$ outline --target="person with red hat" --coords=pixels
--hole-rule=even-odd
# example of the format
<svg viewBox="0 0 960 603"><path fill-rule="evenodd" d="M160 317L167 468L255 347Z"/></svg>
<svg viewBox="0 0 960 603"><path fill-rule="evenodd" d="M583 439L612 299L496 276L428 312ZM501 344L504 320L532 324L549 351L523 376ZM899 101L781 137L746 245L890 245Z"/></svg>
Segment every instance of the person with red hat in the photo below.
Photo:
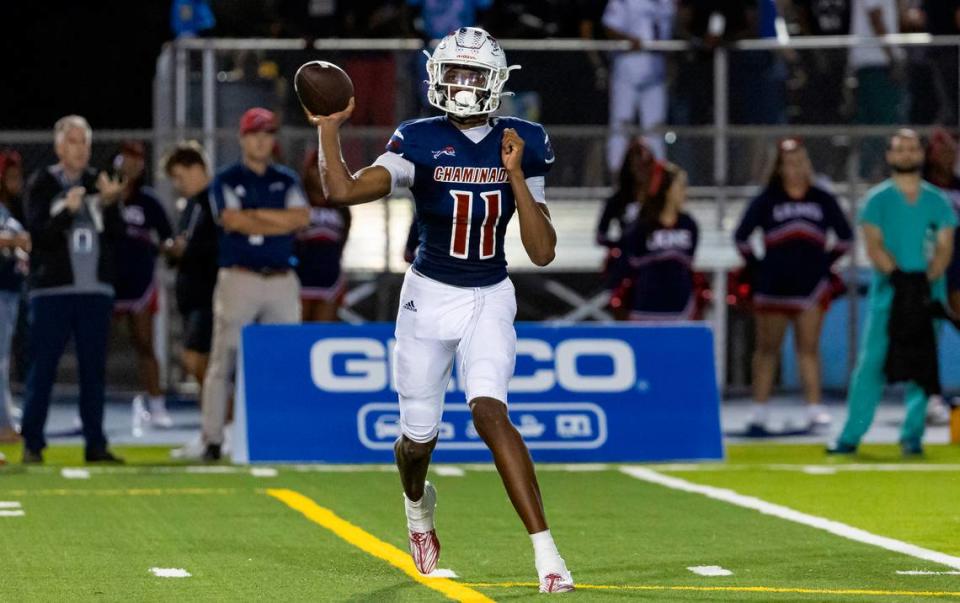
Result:
<svg viewBox="0 0 960 603"><path fill-rule="evenodd" d="M122 198L121 213L125 226L124 236L119 239L115 248L117 272L114 307L115 316L125 317L138 358L140 382L148 398L148 404L144 403L144 396L138 395L134 400L134 412L138 420L144 420L156 427L172 428L173 422L166 408L164 395L160 387L159 366L154 350L153 318L158 309L158 287L155 271L159 251L169 243L173 235L170 221L156 192L144 184L145 162L145 147L140 141L125 141L114 159L113 170L126 182Z"/></svg>
<svg viewBox="0 0 960 603"><path fill-rule="evenodd" d="M226 417L240 333L243 326L250 323L299 323L301 318L300 284L294 271L294 233L309 224L310 212L299 178L293 171L272 162L278 124L274 112L258 107L246 111L240 121L241 161L222 169L215 177L210 188L219 229L219 271L214 296L214 332L209 364L204 380L202 407L205 460L218 461L223 451Z"/></svg>

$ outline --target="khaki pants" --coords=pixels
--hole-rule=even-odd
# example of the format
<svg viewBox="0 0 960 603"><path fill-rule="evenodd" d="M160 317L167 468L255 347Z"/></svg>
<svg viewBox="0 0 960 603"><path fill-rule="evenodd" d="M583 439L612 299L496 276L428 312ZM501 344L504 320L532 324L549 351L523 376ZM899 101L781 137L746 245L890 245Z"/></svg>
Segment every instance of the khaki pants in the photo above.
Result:
<svg viewBox="0 0 960 603"><path fill-rule="evenodd" d="M202 415L203 439L208 444L222 444L228 404L233 382L240 332L244 326L252 323L273 324L299 323L301 318L299 279L292 270L283 275L265 276L235 268L220 268L214 295L214 326L212 348L203 386Z"/></svg>

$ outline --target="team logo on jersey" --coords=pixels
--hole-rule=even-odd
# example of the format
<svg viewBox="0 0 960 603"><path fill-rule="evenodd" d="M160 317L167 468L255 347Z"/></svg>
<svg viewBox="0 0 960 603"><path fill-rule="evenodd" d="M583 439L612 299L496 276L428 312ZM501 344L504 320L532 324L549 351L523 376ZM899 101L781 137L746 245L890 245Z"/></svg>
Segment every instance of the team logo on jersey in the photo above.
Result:
<svg viewBox="0 0 960 603"><path fill-rule="evenodd" d="M456 155L454 147L448 145L442 149L432 152L434 159L438 159L442 155L451 157L455 157Z"/></svg>

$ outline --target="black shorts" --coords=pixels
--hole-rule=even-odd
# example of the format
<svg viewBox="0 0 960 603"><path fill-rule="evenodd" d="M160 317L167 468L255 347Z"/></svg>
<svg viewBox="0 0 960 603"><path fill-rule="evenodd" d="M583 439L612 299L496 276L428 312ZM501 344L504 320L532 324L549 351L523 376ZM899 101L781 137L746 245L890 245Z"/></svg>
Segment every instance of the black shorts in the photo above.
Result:
<svg viewBox="0 0 960 603"><path fill-rule="evenodd" d="M184 332L183 337L184 347L189 350L203 354L209 354L211 349L213 326L213 314L212 309L196 309L190 311L184 315L183 320Z"/></svg>

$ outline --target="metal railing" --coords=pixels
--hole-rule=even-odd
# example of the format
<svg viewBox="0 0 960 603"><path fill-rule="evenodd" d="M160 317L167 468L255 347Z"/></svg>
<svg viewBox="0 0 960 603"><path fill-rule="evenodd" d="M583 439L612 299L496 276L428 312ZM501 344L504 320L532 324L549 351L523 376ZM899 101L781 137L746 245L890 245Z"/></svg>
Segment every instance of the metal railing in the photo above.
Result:
<svg viewBox="0 0 960 603"><path fill-rule="evenodd" d="M429 46L416 39L317 39L309 46L305 40L243 39L185 39L168 44L159 60L155 92L158 112L153 137L158 149L187 136L201 137L216 166L221 142L234 131L218 129L217 120L217 53L230 51L282 52L311 50L321 52L368 51L416 52ZM730 55L734 52L769 52L817 49L847 49L857 47L914 47L945 46L960 49L960 36L933 36L926 34L893 34L881 37L801 37L739 41L712 50L713 82L713 122L705 126L665 126L656 130L682 137L708 137L713 143L710 187L690 190L693 196L712 199L712 221L705 229L725 236L728 232L730 201L746 197L752 190L729 186L731 140L753 137L770 138L796 134L799 126L731 125L729 111ZM806 137L843 137L849 150L844 169L846 181L837 186L837 192L845 199L849 217L855 218L864 185L859 172L860 157L857 149L860 141L888 136L893 126L803 125L802 132ZM568 52L626 52L631 50L627 41L539 40L499 40L506 51ZM711 319L714 328L718 377L723 384L726 372L727 307L722 301L715 304ZM700 260L700 267L713 271L714 300L725 300L729 261ZM601 138L610 132L603 126L553 126L547 125L552 134ZM202 124L189 124L191 75L198 62ZM647 42L642 50L671 54L687 52L692 48L688 42L672 40ZM851 287L849 331L850 349L856 350L858 309L856 287ZM591 187L577 190L564 189L562 196L571 199L596 199L606 193L607 189ZM386 271L391 267L390 221L393 214L385 203L382 212L387 240L383 265ZM864 259L855 252L847 277L852 283L858 266ZM309 136L300 130L286 134L292 138Z"/></svg>

